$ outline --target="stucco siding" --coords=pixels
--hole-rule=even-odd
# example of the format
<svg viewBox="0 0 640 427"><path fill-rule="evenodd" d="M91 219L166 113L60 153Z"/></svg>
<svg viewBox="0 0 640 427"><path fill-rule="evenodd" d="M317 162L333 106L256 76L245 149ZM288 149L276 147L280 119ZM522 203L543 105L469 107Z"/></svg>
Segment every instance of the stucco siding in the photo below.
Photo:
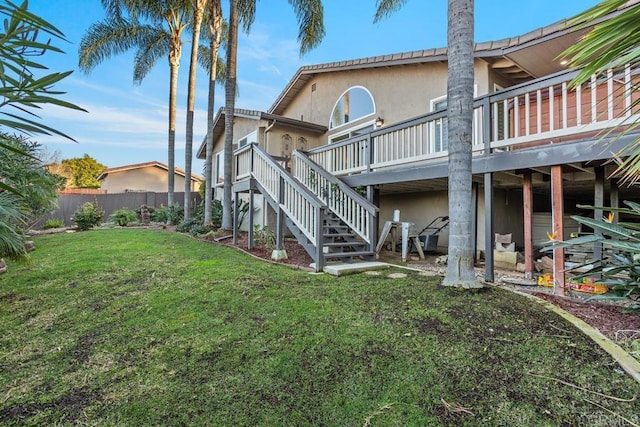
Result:
<svg viewBox="0 0 640 427"><path fill-rule="evenodd" d="M133 191L167 192L167 187L168 175L166 170L156 167L148 167L144 168L109 173L102 181L101 188L106 190L110 193L117 193ZM185 181L183 176L175 174L175 189L183 189Z"/></svg>

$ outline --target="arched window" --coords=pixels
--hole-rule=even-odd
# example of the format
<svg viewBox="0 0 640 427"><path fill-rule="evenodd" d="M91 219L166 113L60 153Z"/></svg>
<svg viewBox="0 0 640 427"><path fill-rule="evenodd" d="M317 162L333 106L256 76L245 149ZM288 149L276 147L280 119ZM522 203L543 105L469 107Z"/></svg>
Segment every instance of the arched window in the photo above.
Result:
<svg viewBox="0 0 640 427"><path fill-rule="evenodd" d="M330 127L332 129L375 113L375 107L373 98L369 92L363 87L352 87L343 94L337 102L331 114Z"/></svg>

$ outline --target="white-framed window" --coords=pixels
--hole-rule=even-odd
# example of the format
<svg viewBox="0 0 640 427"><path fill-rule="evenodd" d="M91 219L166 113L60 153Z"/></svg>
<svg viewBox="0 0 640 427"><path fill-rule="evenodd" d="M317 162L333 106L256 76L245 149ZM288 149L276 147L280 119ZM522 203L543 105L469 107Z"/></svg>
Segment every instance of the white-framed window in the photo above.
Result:
<svg viewBox="0 0 640 427"><path fill-rule="evenodd" d="M434 152L446 151L448 146L448 124L446 118L440 118L434 122L432 129L433 131L433 138L434 144L433 146ZM447 109L447 95L430 100L430 108L432 112L443 111Z"/></svg>
<svg viewBox="0 0 640 427"><path fill-rule="evenodd" d="M330 144L339 142L350 138L359 135L371 132L375 129L375 125L373 120L370 122L364 123L362 126L350 129L346 129L345 131L330 136L329 141Z"/></svg>
<svg viewBox="0 0 640 427"><path fill-rule="evenodd" d="M241 148L249 144L258 142L258 140L257 135L258 137L257 131L253 131L239 140L238 143L238 148Z"/></svg>
<svg viewBox="0 0 640 427"><path fill-rule="evenodd" d="M331 114L329 128L333 129L374 114L376 110L373 97L367 89L361 86L354 86L345 91L336 102Z"/></svg>
<svg viewBox="0 0 640 427"><path fill-rule="evenodd" d="M216 153L216 159L214 180L214 184L220 184L224 183L224 150L221 151Z"/></svg>

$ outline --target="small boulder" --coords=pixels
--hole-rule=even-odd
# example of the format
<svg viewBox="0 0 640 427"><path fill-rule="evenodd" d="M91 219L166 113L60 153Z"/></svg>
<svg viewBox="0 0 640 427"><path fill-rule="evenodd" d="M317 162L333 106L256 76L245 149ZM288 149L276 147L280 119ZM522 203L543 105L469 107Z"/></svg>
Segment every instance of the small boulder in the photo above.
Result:
<svg viewBox="0 0 640 427"><path fill-rule="evenodd" d="M6 273L8 268L7 269L7 265L4 259L0 258L0 274Z"/></svg>
<svg viewBox="0 0 640 427"><path fill-rule="evenodd" d="M25 241L25 248L27 252L30 252L36 249L35 243L32 241Z"/></svg>

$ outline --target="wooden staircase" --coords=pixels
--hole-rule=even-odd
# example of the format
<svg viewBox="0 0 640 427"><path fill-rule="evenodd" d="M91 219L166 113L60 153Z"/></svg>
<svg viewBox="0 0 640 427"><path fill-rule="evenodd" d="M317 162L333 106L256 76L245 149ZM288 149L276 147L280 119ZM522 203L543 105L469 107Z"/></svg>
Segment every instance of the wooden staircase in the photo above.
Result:
<svg viewBox="0 0 640 427"><path fill-rule="evenodd" d="M375 260L375 245L377 208L340 180L318 166L301 153L294 152L294 174L290 173L255 143L236 152L236 180L233 188L240 188L241 181L251 181L249 187L260 192L278 215L279 219L297 239L314 260L315 271L321 271L327 263L340 262L354 262L358 260ZM282 235L276 237L281 244Z"/></svg>

